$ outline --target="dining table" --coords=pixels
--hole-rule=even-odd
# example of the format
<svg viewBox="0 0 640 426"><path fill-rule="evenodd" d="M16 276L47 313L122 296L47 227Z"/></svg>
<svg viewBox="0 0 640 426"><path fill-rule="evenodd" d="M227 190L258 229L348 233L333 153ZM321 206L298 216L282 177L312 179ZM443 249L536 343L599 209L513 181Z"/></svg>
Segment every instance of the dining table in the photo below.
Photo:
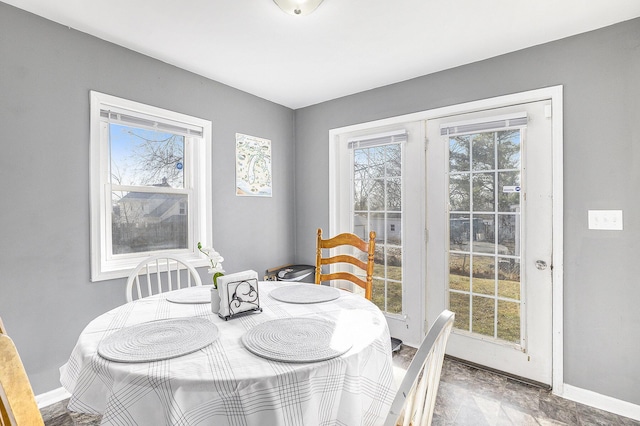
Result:
<svg viewBox="0 0 640 426"><path fill-rule="evenodd" d="M258 281L257 286L260 310L238 315L225 320L212 311L210 301L188 297L211 289L183 290L163 293L126 303L95 318L82 331L68 361L60 368L60 382L71 395L67 406L70 411L102 416L101 425L240 425L245 426L310 425L378 425L384 422L396 392L393 376L390 336L385 317L377 306L362 296L326 286L276 281ZM158 332L163 340L158 345L153 339ZM167 335L176 342L166 346Z"/></svg>

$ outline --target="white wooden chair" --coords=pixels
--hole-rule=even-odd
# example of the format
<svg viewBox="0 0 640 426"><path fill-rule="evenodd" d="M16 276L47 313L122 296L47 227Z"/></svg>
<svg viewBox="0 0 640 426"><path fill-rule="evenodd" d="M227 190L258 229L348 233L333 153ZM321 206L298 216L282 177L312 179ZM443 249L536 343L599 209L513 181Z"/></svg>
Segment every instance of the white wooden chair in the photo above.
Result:
<svg viewBox="0 0 640 426"><path fill-rule="evenodd" d="M152 256L141 262L131 273L127 282L126 289L126 296L127 302L165 292L193 286L198 286L202 285L200 277L196 269L191 265L185 262L179 257L167 254L161 254ZM134 299L134 289L136 297Z"/></svg>
<svg viewBox="0 0 640 426"><path fill-rule="evenodd" d="M445 309L439 316L428 332L415 355L399 388L385 422L385 426L407 425L426 426L431 424L447 341L453 325L455 314Z"/></svg>

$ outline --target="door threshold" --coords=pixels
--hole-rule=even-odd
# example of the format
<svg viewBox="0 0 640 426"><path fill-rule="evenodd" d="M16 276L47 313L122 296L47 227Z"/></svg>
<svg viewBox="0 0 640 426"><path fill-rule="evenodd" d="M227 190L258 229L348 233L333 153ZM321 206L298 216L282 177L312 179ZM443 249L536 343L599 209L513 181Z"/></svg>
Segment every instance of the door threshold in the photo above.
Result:
<svg viewBox="0 0 640 426"><path fill-rule="evenodd" d="M475 363L459 358L448 355L445 355L445 358L476 369L482 370L498 375L529 385L543 389L548 391L552 389L551 385L529 379L509 373L495 369Z"/></svg>

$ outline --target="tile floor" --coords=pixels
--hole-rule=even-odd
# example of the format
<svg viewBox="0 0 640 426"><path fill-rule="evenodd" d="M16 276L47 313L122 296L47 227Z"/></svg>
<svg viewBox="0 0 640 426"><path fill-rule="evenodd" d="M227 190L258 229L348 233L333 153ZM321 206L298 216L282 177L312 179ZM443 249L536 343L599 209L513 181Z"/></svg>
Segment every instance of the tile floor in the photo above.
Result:
<svg viewBox="0 0 640 426"><path fill-rule="evenodd" d="M500 375L475 368L450 359L445 359L432 425L437 426L446 425L475 426L490 425L494 426L563 425L592 426L640 426L640 422L553 396L550 392ZM68 412L66 408L66 400L42 409L46 426L99 425L101 417ZM405 346L393 356L397 379L401 379L416 350Z"/></svg>
<svg viewBox="0 0 640 426"><path fill-rule="evenodd" d="M445 359L440 381L432 426L448 425L471 426L493 425L497 426L562 425L597 426L640 426L640 422L554 396L550 391L526 384L507 377L466 365L451 359ZM394 357L394 366L405 370L415 352L413 348L404 347Z"/></svg>

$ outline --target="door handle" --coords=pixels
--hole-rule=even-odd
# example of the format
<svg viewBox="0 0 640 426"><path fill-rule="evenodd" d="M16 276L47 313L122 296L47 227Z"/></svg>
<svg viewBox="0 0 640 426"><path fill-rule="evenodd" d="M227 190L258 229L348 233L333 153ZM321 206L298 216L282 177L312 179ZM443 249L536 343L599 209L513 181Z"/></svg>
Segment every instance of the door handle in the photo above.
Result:
<svg viewBox="0 0 640 426"><path fill-rule="evenodd" d="M537 260L535 263L536 268L540 270L544 270L547 268L547 264L545 261L541 260Z"/></svg>

